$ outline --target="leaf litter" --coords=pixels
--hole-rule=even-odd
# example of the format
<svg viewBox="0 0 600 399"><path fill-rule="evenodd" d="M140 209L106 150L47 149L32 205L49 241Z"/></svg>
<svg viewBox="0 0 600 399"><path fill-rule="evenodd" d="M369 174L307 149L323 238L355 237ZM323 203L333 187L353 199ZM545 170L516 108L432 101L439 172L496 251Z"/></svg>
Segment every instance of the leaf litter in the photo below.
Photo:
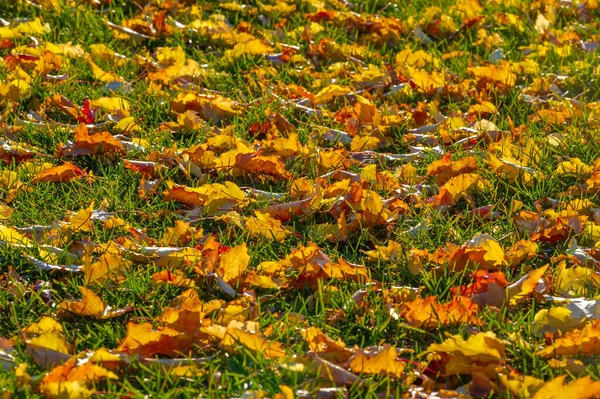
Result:
<svg viewBox="0 0 600 399"><path fill-rule="evenodd" d="M324 397L600 397L596 358L600 353L600 207L600 155L596 147L600 118L597 57L600 13L597 1L484 2L464 0L443 7L392 2L378 9L367 2L315 1L197 3L186 1L77 1L44 0L3 5L0 32L0 127L2 131L0 189L1 299L6 316L0 324L0 353L6 397L20 394L79 399L99 394L164 396L163 387L142 382L164 379L174 395L271 398ZM57 34L71 23L64 12L83 18L92 39ZM110 7L123 8L119 18Z"/></svg>

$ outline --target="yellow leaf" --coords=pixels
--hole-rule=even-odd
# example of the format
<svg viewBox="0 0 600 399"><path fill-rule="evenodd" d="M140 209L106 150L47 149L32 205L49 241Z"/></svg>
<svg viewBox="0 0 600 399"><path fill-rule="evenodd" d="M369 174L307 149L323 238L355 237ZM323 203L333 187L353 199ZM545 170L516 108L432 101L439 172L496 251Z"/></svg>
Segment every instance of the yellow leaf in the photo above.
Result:
<svg viewBox="0 0 600 399"><path fill-rule="evenodd" d="M434 199L434 203L438 202L442 205L454 205L462 198L467 195L479 190L483 190L486 186L486 182L478 174L470 173L464 173L449 179L442 187L439 194Z"/></svg>
<svg viewBox="0 0 600 399"><path fill-rule="evenodd" d="M471 73L479 80L488 81L501 84L510 87L514 86L516 82L516 74L511 71L510 63L503 62L503 63L496 65L472 67L469 67L468 70Z"/></svg>
<svg viewBox="0 0 600 399"><path fill-rule="evenodd" d="M572 158L568 161L564 161L559 164L555 170L555 174L559 176L569 174L577 175L582 177L586 177L590 175L593 170L592 168L584 163L578 158Z"/></svg>
<svg viewBox="0 0 600 399"><path fill-rule="evenodd" d="M554 308L540 310L534 317L534 323L538 331L545 333L546 332L554 332L561 331L563 332L575 327L581 326L583 319L581 318L573 318L571 310L565 307L552 307Z"/></svg>
<svg viewBox="0 0 600 399"><path fill-rule="evenodd" d="M446 375L465 374L469 374L475 371L480 371L485 373L489 376L496 377L497 374L495 370L506 358L505 345L499 340L493 332L489 331L472 335L465 341L460 335L456 335L447 339L441 344L432 344L427 348L427 352L447 353L448 357L445 363L444 367Z"/></svg>
<svg viewBox="0 0 600 399"><path fill-rule="evenodd" d="M368 257L372 260L376 260L380 258L385 261L393 261L397 260L399 255L404 254L402 245L395 241L391 240L387 242L387 246L382 246L376 245L374 250L369 251L365 252Z"/></svg>
<svg viewBox="0 0 600 399"><path fill-rule="evenodd" d="M435 92L445 86L446 82L444 76L434 72L429 72L419 69L411 71L410 75L411 79L414 83L422 92L427 93L431 93Z"/></svg>
<svg viewBox="0 0 600 399"><path fill-rule="evenodd" d="M329 102L338 96L342 96L347 94L351 92L351 89L338 85L333 84L320 90L316 95L315 93L313 104L316 105L324 104Z"/></svg>
<svg viewBox="0 0 600 399"><path fill-rule="evenodd" d="M20 244L26 245L31 243L31 240L11 227L0 224L0 240L7 242L7 243Z"/></svg>
<svg viewBox="0 0 600 399"><path fill-rule="evenodd" d="M585 292L591 287L600 287L600 277L593 269L583 266L566 267L566 262L561 262L556 269L553 281L553 290L561 295L568 296L573 296Z"/></svg>
<svg viewBox="0 0 600 399"><path fill-rule="evenodd" d="M26 35L38 36L43 35L51 31L50 25L47 23L42 23L39 17L27 22L21 23L12 29L16 32Z"/></svg>
<svg viewBox="0 0 600 399"><path fill-rule="evenodd" d="M225 184L216 183L208 184L195 188L183 186L175 186L165 191L163 198L165 201L172 200L193 206L195 205L204 207L204 214L223 214L237 206L245 205L246 199L246 194L235 184L226 180Z"/></svg>
<svg viewBox="0 0 600 399"><path fill-rule="evenodd" d="M95 79L105 83L118 82L124 82L123 78L116 74L111 72L107 72L103 70L90 59L88 57L87 62L91 66L94 78Z"/></svg>
<svg viewBox="0 0 600 399"><path fill-rule="evenodd" d="M397 359L397 353L393 346L385 345L382 350L375 354L368 354L363 351L358 351L356 355L349 362L351 370L356 373L361 374L374 374L389 375L400 379L404 375L405 363Z"/></svg>
<svg viewBox="0 0 600 399"><path fill-rule="evenodd" d="M217 270L219 275L227 282L229 282L244 274L248 266L250 258L246 244L245 243L232 248L221 256Z"/></svg>
<svg viewBox="0 0 600 399"><path fill-rule="evenodd" d="M13 101L21 101L26 99L30 97L32 92L31 87L27 81L21 79L17 79L9 82L0 84L0 102Z"/></svg>
<svg viewBox="0 0 600 399"><path fill-rule="evenodd" d="M67 343L62 325L52 318L45 315L39 322L32 324L24 329L23 332L28 338L28 343L43 348L59 352L66 354L70 352L70 345Z"/></svg>
<svg viewBox="0 0 600 399"><path fill-rule="evenodd" d="M47 398L64 399L85 399L90 397L96 393L95 389L90 389L78 381L61 381L59 382L52 382L48 383L43 386L43 391Z"/></svg>
<svg viewBox="0 0 600 399"><path fill-rule="evenodd" d="M512 373L508 375L504 374L498 374L501 384L509 390L516 397L528 399L542 386L546 383L544 381L534 377L525 375L520 375L516 373Z"/></svg>
<svg viewBox="0 0 600 399"><path fill-rule="evenodd" d="M181 46L178 46L173 48L163 47L156 49L156 58L159 63L164 67L177 66L181 66L185 65L186 60L186 56L185 52Z"/></svg>
<svg viewBox="0 0 600 399"><path fill-rule="evenodd" d="M254 39L245 42L241 42L236 44L233 49L224 51L224 58L229 59L235 59L240 57L244 55L262 55L270 53L274 51L274 48L259 39Z"/></svg>
<svg viewBox="0 0 600 399"><path fill-rule="evenodd" d="M426 66L434 62L434 57L422 50L413 51L412 49L406 49L401 51L395 56L395 61L398 66L402 66L407 65L411 67L421 68Z"/></svg>
<svg viewBox="0 0 600 399"><path fill-rule="evenodd" d="M577 329L565 333L560 337L555 339L552 344L537 352L538 355L545 358L565 356L590 355L600 354L600 330L598 320L594 321L581 329Z"/></svg>
<svg viewBox="0 0 600 399"><path fill-rule="evenodd" d="M222 344L225 349L232 352L237 346L241 345L250 350L267 358L274 359L280 359L285 358L286 354L285 351L280 343L275 341L269 341L258 334L255 334L235 328L227 328L226 333L222 341Z"/></svg>
<svg viewBox="0 0 600 399"><path fill-rule="evenodd" d="M91 217L94 209L94 205L93 203L87 208L82 209L72 216L69 219L71 231L75 232L78 231L88 232L92 231L94 226L93 221Z"/></svg>
<svg viewBox="0 0 600 399"><path fill-rule="evenodd" d="M97 99L90 101L90 107L97 107L103 109L109 113L114 113L120 110L129 117L128 112L130 108L129 103L125 100L121 98L117 97L102 97Z"/></svg>
<svg viewBox="0 0 600 399"><path fill-rule="evenodd" d="M350 145L350 150L355 152L362 151L373 150L377 149L382 141L380 138L372 136L358 136L354 137Z"/></svg>
<svg viewBox="0 0 600 399"><path fill-rule="evenodd" d="M274 218L267 213L263 213L255 210L255 217L251 217L245 220L245 229L250 232L251 235L258 236L282 242L286 239L284 238L292 233L281 225L281 221Z"/></svg>
<svg viewBox="0 0 600 399"><path fill-rule="evenodd" d="M535 399L562 399L566 398L573 399L590 399L600 396L600 382L595 382L588 376L575 380L565 385L564 382L567 376L566 374L555 378L541 387L532 398Z"/></svg>
<svg viewBox="0 0 600 399"><path fill-rule="evenodd" d="M96 284L97 285L102 285L109 280L115 283L119 283L124 280L126 272L131 265L131 262L122 258L119 254L114 254L107 252L102 255L97 262L91 263L84 263L83 269L84 277L84 281L86 285Z"/></svg>
<svg viewBox="0 0 600 399"><path fill-rule="evenodd" d="M483 268L488 269L492 269L500 266L504 264L505 253L502 247L494 238L486 234L478 233L467 243L467 248L480 248L485 250L482 261L484 265Z"/></svg>
<svg viewBox="0 0 600 399"><path fill-rule="evenodd" d="M481 114L495 114L497 113L497 109L493 103L486 101L482 101L484 102L470 106L468 112L470 114L480 115Z"/></svg>
<svg viewBox="0 0 600 399"><path fill-rule="evenodd" d="M82 299L78 301L66 301L59 304L57 310L58 310L57 314L62 317L79 316L86 316L98 319L105 319L117 316L124 312L121 310L114 310L104 302L102 300L99 296L89 289L85 287L78 287L82 295Z"/></svg>

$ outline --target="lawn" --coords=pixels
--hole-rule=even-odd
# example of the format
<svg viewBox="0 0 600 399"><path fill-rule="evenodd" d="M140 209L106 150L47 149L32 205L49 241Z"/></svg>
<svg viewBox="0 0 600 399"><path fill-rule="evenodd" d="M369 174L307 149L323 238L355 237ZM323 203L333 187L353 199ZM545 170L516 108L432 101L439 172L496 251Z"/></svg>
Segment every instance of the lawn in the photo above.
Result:
<svg viewBox="0 0 600 399"><path fill-rule="evenodd" d="M0 364L0 391L3 398L170 397L267 398L592 398L600 395L600 7L597 0L426 1L266 0L207 2L188 0L0 0Z"/></svg>

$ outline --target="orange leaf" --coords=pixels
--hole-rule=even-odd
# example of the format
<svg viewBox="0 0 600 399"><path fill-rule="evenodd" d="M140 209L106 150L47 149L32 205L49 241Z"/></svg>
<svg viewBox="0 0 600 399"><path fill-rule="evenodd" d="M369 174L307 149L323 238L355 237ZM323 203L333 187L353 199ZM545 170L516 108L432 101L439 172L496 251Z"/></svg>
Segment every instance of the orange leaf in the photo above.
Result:
<svg viewBox="0 0 600 399"><path fill-rule="evenodd" d="M190 279L186 278L184 274L176 270L172 271L168 270L163 270L153 274L151 278L152 280L152 284L157 285L164 284L187 288L194 287L195 285L194 281Z"/></svg>
<svg viewBox="0 0 600 399"><path fill-rule="evenodd" d="M254 175L263 175L272 176L280 180L288 179L291 175L286 169L284 164L278 155L263 155L259 153L243 153L237 154L233 167Z"/></svg>
<svg viewBox="0 0 600 399"><path fill-rule="evenodd" d="M51 182L66 182L80 178L86 176L86 172L82 170L78 167L69 162L66 162L61 165L49 168L35 175L32 180L32 183Z"/></svg>
<svg viewBox="0 0 600 399"><path fill-rule="evenodd" d="M120 141L116 139L108 132L102 132L89 135L87 126L84 124L80 124L75 130L75 143L65 145L58 150L58 156L64 156L75 157L93 154L124 153L124 149Z"/></svg>
<svg viewBox="0 0 600 399"><path fill-rule="evenodd" d="M476 315L478 308L469 298L463 297L458 297L445 304L440 304L436 302L437 297L431 296L423 299L419 298L410 302L406 302L401 309L401 316L406 319L410 324L419 328L435 328L439 325L451 325L467 323L470 324L481 325L482 322Z"/></svg>
<svg viewBox="0 0 600 399"><path fill-rule="evenodd" d="M427 170L427 176L436 176L436 184L443 184L451 178L461 174L474 172L477 168L477 159L473 156L464 157L456 161L452 161L449 154L444 156L439 160L435 161L428 165Z"/></svg>
<svg viewBox="0 0 600 399"><path fill-rule="evenodd" d="M191 347L192 342L190 341L191 337L176 330L168 327L154 329L151 323L146 323L138 324L130 322L127 326L127 333L125 337L119 345L118 350L145 357L149 357L157 354L161 354L167 356L176 356L187 353Z"/></svg>
<svg viewBox="0 0 600 399"><path fill-rule="evenodd" d="M345 343L340 339L334 340L328 336L320 329L316 327L310 327L301 330L301 334L305 341L307 341L310 350L326 360L341 364L347 361L352 354L350 350L346 349Z"/></svg>
<svg viewBox="0 0 600 399"><path fill-rule="evenodd" d="M542 350L538 351L538 355L546 358L564 356L570 356L585 355L600 354L600 323L597 320L582 329L577 329L567 333L553 341L552 345L548 346Z"/></svg>
<svg viewBox="0 0 600 399"><path fill-rule="evenodd" d="M58 317L86 316L98 319L106 319L118 316L128 311L128 309L114 310L109 306L103 302L101 298L92 291L84 287L79 287L83 298L79 301L65 301L58 305L57 311Z"/></svg>
<svg viewBox="0 0 600 399"><path fill-rule="evenodd" d="M98 365L88 362L76 366L77 358L73 358L64 364L57 366L44 376L39 389L49 398L85 398L94 394L95 389L90 389L85 385L92 385L104 379L119 379L116 374Z"/></svg>

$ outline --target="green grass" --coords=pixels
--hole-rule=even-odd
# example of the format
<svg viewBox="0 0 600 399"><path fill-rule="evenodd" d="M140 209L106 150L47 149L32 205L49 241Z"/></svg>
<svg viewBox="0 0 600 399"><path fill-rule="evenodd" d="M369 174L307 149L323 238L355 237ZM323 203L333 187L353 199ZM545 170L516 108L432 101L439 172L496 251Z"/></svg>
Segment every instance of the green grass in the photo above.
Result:
<svg viewBox="0 0 600 399"><path fill-rule="evenodd" d="M12 103L0 98L0 126L5 137L36 149L32 164L71 162L94 177L66 182L32 183L32 175L15 159L0 163L0 173L16 172L24 187L12 198L10 186L0 182L0 196L13 214L1 222L6 226L50 225L94 203L94 208L114 213L127 224L159 242L190 207L161 198L169 180L190 187L231 181L238 185L284 195L279 201L259 199L235 210L246 218L274 203L291 201L292 180L306 176L312 184L321 174L313 151L345 147L321 138L320 129L347 131L353 127L334 118L337 112L354 105L353 98L338 98L320 108L325 113L320 118L292 105L292 84L314 93L333 84L362 90L354 78L370 63L386 71L385 64L393 66L400 82L406 83L414 71L396 64L395 55L403 49L423 50L440 62L421 69L448 75L445 88L436 92L408 89L386 97L393 80L388 73L383 84L362 92L385 115L399 115L403 120L395 126L379 126L389 143L377 152L408 153L407 132L417 127L419 103L437 102L442 115L463 115L469 124L479 118L466 116L466 111L480 99L494 103L499 112L488 117L517 148L532 139L538 156L527 165L537 172L530 185L495 172L484 161L491 147L484 139L463 150L452 145L457 139L445 125L433 134L454 161L469 155L477 156L478 172L488 182L486 187L442 211L425 203L431 194L404 198L410 210L392 223L360 228L338 241L326 237L338 219L327 212L332 202L309 215L294 216L283 225L293 233L280 242L253 235L226 218L200 217L193 227L204 230L203 243L210 234L225 247L248 244L250 271L263 262L283 259L297 247L313 242L334 261L340 258L366 267L373 284L347 279L322 279L313 285L278 289L252 288L257 312L250 319L271 340L280 342L288 356L279 363L242 346L233 351L216 340L194 346L191 356L208 358L193 376L180 377L158 365L135 359L119 368L119 379L98 382L94 389L104 397L240 397L253 389L273 398L285 385L314 398L321 388L336 385L321 377L305 355L310 348L300 334L303 328L318 327L332 339L342 339L349 350L387 344L411 350L401 354L408 370L422 368L428 361L424 354L430 344L443 342L448 336L493 331L506 346L508 368L547 381L567 371L552 368L535 351L546 342L531 326L537 311L553 306L536 295L517 305L478 309L481 325L462 323L421 329L410 320L390 316L382 290L397 286L420 288L419 297L436 296L440 304L452 300L451 288L472 283L471 272L432 272L434 263L427 263L419 276L409 272L409 252L414 248L434 251L451 243L461 246L478 233L492 235L505 250L530 234L518 230L510 212L511 200L522 201L524 210L551 209L549 199L556 200L560 211L571 200L585 198L598 205L598 193L573 191L586 177L555 174L558 163L576 157L589 166L600 158L598 52L582 52L577 41L598 41L600 18L598 10L585 10L589 18L580 25L577 6L557 5L557 18L549 30L557 37L574 32L579 38L562 47L549 44L548 36L541 37L534 28L538 12L549 13L539 2L491 3L481 9L482 21L454 36L443 30L427 44L412 35L415 23L426 29L431 6L438 6L458 29L467 17L453 2L410 2L358 1L352 10L363 16L320 23L324 29L309 38L295 32L309 23L304 14L318 11L309 2L291 1L298 9L288 16L259 10L261 2L251 2L240 12L219 7L219 3L167 2L101 1L101 6L59 0L59 10L34 6L32 2L0 2L0 16L5 19L39 18L51 28L37 39L57 44L70 42L87 52L98 42L129 58L121 66L102 59L96 64L132 83L132 92L117 94L130 103L129 113L138 125L128 136L146 141L147 150L120 156L90 155L69 159L55 158L55 149L73 138L73 130L53 123L78 124L72 117L42 104L57 92L81 107L85 100L109 96L85 59L60 56L63 64L51 74L68 74L66 81L50 82L30 71L31 94ZM0 371L0 386L7 397L43 397L38 384L48 370L36 364L28 352L20 331L47 315L61 322L73 354L105 348L114 349L124 340L128 323L149 322L160 328L159 316L185 288L152 284L152 275L164 269L151 261L133 264L121 284L89 287L115 309L131 306L132 310L121 316L101 321L85 317L57 318L57 304L81 297L77 287L85 285L83 275L38 270L23 254L37 255L36 245L28 250L12 245L0 245L0 336L14 344L14 365ZM235 174L204 168L205 180L185 174L174 162L164 158L158 195L139 197L140 174L126 168L121 159L158 160L172 147L180 150L205 143L226 128L249 146L260 146L268 137L250 130L253 124L265 122L267 112L280 114L292 123L306 152L283 160L291 178L264 178L255 173ZM139 57L151 59L159 47L183 47L187 59L208 66L204 75L193 80L197 92L219 94L240 103L242 114L217 122L205 121L198 130L170 133L163 124L178 121L169 104L148 93L153 66L145 66ZM253 35L269 42L299 46L294 62L276 66L260 55L243 55L231 61L222 55L233 46L204 32L176 28L172 20L187 24L197 19L209 20L212 14L227 20L234 31L246 21ZM492 49L476 43L479 29L500 34L502 52L512 65L528 60L536 64L540 72L516 73L515 86L477 85L470 67L487 65ZM104 20L119 24L135 18L151 18L165 6L173 32L138 43L117 38ZM410 389L409 370L404 378L364 373L364 382L340 388L338 397L400 397ZM44 242L74 253L77 247L87 246L95 260L101 253L97 245L133 237L129 230L104 228L99 220L92 231L70 233L60 241ZM511 269L502 269L510 283L549 262L554 271L576 233L570 229L568 236L554 243L540 242L538 254ZM535 117L541 109L569 109L549 91L532 89L542 78L587 106L582 112L558 125ZM188 266L178 270L195 281L199 299L233 301L213 280L202 278ZM7 86L15 72L7 61L12 53L26 51L32 41L25 34L0 51L0 88ZM363 44L364 56L358 60L319 53L319 44L329 40L341 45ZM369 260L364 253L392 240L398 242L403 250L392 262ZM435 153L410 162L417 169L417 183L436 187L435 178L427 175L427 166L441 157ZM389 22L398 21L404 32L388 42L363 37ZM430 373L436 384L433 390L458 388L471 382L471 375L443 376ZM32 110L45 112L49 124L17 127L17 120ZM500 216L492 220L468 219L469 210L493 203ZM599 380L600 369L593 356L576 356L587 365L584 374ZM34 381L23 385L15 376L13 366L25 363ZM176 80L161 86L170 101L185 89ZM394 196L394 191L363 181L363 188L377 191L384 200ZM8 268L20 276L25 296L15 295ZM377 171L395 173L401 162L377 162ZM524 30L502 21L501 13L518 15ZM48 303L33 285L46 282L52 298ZM548 135L561 132L565 141L559 146L548 145ZM514 397L495 380L492 396ZM527 55L525 49L547 44L548 54ZM323 2L328 10L344 11L342 1ZM592 285L585 290L586 299L598 298L600 289ZM415 235L403 233L425 221L428 228ZM352 298L360 290L367 290L362 305ZM443 54L465 52L466 56L442 60ZM365 165L354 163L348 170L360 174ZM538 102L527 101L523 92L532 92ZM566 45L573 47L570 55L559 54ZM495 143L495 155L501 156L501 143ZM218 314L207 318L219 325ZM435 123L430 113L424 124ZM582 223L596 224L591 218Z"/></svg>

